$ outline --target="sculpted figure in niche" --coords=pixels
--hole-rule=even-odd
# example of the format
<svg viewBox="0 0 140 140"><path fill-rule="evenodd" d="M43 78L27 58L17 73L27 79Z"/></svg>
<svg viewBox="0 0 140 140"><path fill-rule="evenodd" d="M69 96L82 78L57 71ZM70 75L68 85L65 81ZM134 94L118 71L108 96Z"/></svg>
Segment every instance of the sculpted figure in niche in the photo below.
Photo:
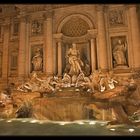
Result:
<svg viewBox="0 0 140 140"><path fill-rule="evenodd" d="M67 53L67 56L66 56L68 59L68 63L70 64L70 68L69 73L71 76L76 75L77 75L82 72L82 68L80 68L84 65L80 58L80 53L78 49L77 51L76 45L74 42L72 45L72 48L69 49Z"/></svg>
<svg viewBox="0 0 140 140"><path fill-rule="evenodd" d="M32 59L33 69L33 71L42 71L43 65L43 59L39 48L37 48L35 52L35 54Z"/></svg>
<svg viewBox="0 0 140 140"><path fill-rule="evenodd" d="M126 56L127 48L126 43L121 43L123 42L119 39L116 45L114 46L113 51L114 65L114 66L121 65L127 65L127 61Z"/></svg>

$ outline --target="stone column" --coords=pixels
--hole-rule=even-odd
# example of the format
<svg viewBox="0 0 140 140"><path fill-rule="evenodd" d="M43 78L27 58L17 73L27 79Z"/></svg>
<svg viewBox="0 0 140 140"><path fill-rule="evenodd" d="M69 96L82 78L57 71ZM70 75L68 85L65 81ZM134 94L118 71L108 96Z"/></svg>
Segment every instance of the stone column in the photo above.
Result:
<svg viewBox="0 0 140 140"><path fill-rule="evenodd" d="M9 64L8 59L8 54L9 40L10 27L9 26L10 22L9 19L6 19L4 24L3 25L4 31L3 46L2 62L2 72L3 86L4 86L3 89L6 85L7 87L8 77L8 68Z"/></svg>
<svg viewBox="0 0 140 140"><path fill-rule="evenodd" d="M20 27L19 42L19 49L18 64L18 77L22 79L25 75L25 70L26 64L25 66L26 60L25 62L26 56L26 17L24 16L22 17L20 17Z"/></svg>
<svg viewBox="0 0 140 140"><path fill-rule="evenodd" d="M97 24L98 29L97 27L98 33L98 42L97 51L98 55L97 53L98 57L98 65L99 65L98 67L103 70L107 70L108 68L108 63L107 50L106 35L105 23L104 14L104 7L102 5L98 5L97 8L97 21L98 19Z"/></svg>
<svg viewBox="0 0 140 140"><path fill-rule="evenodd" d="M132 46L134 57L133 55L134 62L133 60L134 64L134 68L136 69L138 68L139 70L140 66L140 32L139 28L138 17L136 11L136 5L131 5L129 6L129 10L130 26L131 34L132 42Z"/></svg>
<svg viewBox="0 0 140 140"><path fill-rule="evenodd" d="M46 57L45 64L46 69L44 70L46 70L46 74L48 75L52 75L53 73L53 30L52 32L53 26L52 28L53 24L53 22L52 15L53 17L53 12L48 11L45 15L44 27L45 31L44 29L45 44L45 52L46 56L44 57Z"/></svg>
<svg viewBox="0 0 140 140"><path fill-rule="evenodd" d="M96 60L97 62L96 57L96 48L95 39L93 37L90 41L91 43L91 63L92 73L95 69L96 71Z"/></svg>
<svg viewBox="0 0 140 140"><path fill-rule="evenodd" d="M58 47L57 45L58 49L58 76L62 76L62 42L60 41L58 41Z"/></svg>
<svg viewBox="0 0 140 140"><path fill-rule="evenodd" d="M29 55L30 51L29 40L29 33L30 35L29 29L30 23L30 19L27 15L26 22L26 39L25 52L26 52L25 61L26 67L25 71L25 75L27 78L30 73L30 68L31 62L29 61L31 61L29 56L31 55Z"/></svg>

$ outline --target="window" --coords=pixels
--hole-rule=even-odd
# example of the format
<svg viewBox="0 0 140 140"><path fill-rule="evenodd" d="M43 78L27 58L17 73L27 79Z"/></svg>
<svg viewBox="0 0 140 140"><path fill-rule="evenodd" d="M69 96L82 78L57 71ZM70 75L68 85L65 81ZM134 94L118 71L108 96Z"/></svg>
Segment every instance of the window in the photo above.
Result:
<svg viewBox="0 0 140 140"><path fill-rule="evenodd" d="M18 35L19 29L19 23L14 23L13 28L13 35Z"/></svg>
<svg viewBox="0 0 140 140"><path fill-rule="evenodd" d="M11 70L16 70L17 68L17 55L16 54L12 54L11 57Z"/></svg>
<svg viewBox="0 0 140 140"><path fill-rule="evenodd" d="M2 13L2 8L0 8L0 13Z"/></svg>
<svg viewBox="0 0 140 140"><path fill-rule="evenodd" d="M1 37L1 25L0 27L0 39Z"/></svg>

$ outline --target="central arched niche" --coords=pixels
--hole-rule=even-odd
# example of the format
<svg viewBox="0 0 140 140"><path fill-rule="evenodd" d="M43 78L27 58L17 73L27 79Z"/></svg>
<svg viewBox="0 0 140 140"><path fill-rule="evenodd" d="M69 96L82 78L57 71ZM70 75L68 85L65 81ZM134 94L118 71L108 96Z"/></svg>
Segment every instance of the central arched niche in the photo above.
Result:
<svg viewBox="0 0 140 140"><path fill-rule="evenodd" d="M86 21L86 25L91 29L95 29L95 25L91 19L91 16L89 19L89 16L82 14L77 14L79 13L75 14L68 15L65 17L63 17L63 20L62 18L58 25L56 33L57 32L58 33L62 33L62 28L65 28L65 26L63 26L70 22L70 23L74 24L71 22L75 22L76 17L77 18L76 23L81 23L79 22L83 23L84 22L85 23ZM92 18L93 20L93 17Z"/></svg>
<svg viewBox="0 0 140 140"><path fill-rule="evenodd" d="M90 50L91 52L90 46L90 42L78 42L80 43L76 43L77 47L77 48L80 52L80 58L84 64L83 70L87 69L85 70L88 71L87 74L88 76L91 72L91 55ZM71 43L64 42L62 46L62 72L65 73L63 72L67 72L69 71L65 71L66 65L68 63L68 59L66 58L66 54L69 49L70 47L71 49ZM89 65L89 69L88 67Z"/></svg>
<svg viewBox="0 0 140 140"><path fill-rule="evenodd" d="M67 63L67 59L65 59L66 54L68 50L71 46L72 43L76 43L77 44L77 48L80 52L80 57L83 62L84 62L85 66L84 65L83 70L87 69L90 72L87 72L87 75L90 74L91 70L91 55L90 42L87 36L88 36L88 30L93 29L93 27L94 27L92 23L86 16L80 15L72 15L68 17L61 22L61 23L59 27L58 31L62 33L65 39L63 39L62 52L62 70L63 74L65 72L65 68ZM61 31L60 29L61 26ZM87 39L82 39L85 38ZM89 68L87 68L88 67L89 65ZM62 24L63 22L63 26Z"/></svg>
<svg viewBox="0 0 140 140"><path fill-rule="evenodd" d="M63 34L64 35L70 37L79 37L84 35L88 33L87 32L90 28L86 21L79 17L70 17L72 18L68 20L63 26L61 31Z"/></svg>

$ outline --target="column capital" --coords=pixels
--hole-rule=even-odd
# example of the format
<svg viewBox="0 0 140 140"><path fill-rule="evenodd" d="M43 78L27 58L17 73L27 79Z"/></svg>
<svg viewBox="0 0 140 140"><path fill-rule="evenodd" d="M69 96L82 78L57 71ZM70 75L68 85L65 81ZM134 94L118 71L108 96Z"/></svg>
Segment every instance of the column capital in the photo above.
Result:
<svg viewBox="0 0 140 140"><path fill-rule="evenodd" d="M19 15L18 17L21 23L22 22L27 22L29 20L29 16L27 15Z"/></svg>
<svg viewBox="0 0 140 140"><path fill-rule="evenodd" d="M10 23L10 18L6 18L3 20L3 24L1 25L9 25Z"/></svg>
<svg viewBox="0 0 140 140"><path fill-rule="evenodd" d="M24 17L26 21L27 22L29 23L31 20L30 16L28 15L27 15Z"/></svg>
<svg viewBox="0 0 140 140"><path fill-rule="evenodd" d="M52 4L48 4L44 6L46 7L44 8L47 12L47 10L52 10L53 7Z"/></svg>
<svg viewBox="0 0 140 140"><path fill-rule="evenodd" d="M10 24L6 24L2 26L4 27L3 30L4 28L4 33L3 34L7 32L9 32L10 26Z"/></svg>
<svg viewBox="0 0 140 140"><path fill-rule="evenodd" d="M63 34L61 33L57 33L59 34L53 34L53 38L57 41L55 42L62 42L63 36Z"/></svg>
<svg viewBox="0 0 140 140"><path fill-rule="evenodd" d="M6 20L5 18L2 25L4 28L4 30L7 30L9 28L10 24L10 18L6 18Z"/></svg>
<svg viewBox="0 0 140 140"><path fill-rule="evenodd" d="M104 12L106 8L104 4L101 4L96 6L96 10L99 12Z"/></svg>
<svg viewBox="0 0 140 140"><path fill-rule="evenodd" d="M127 5L126 4L125 9L128 10L131 8L135 8L137 11L137 5L135 4L129 4L131 5Z"/></svg>
<svg viewBox="0 0 140 140"><path fill-rule="evenodd" d="M95 42L95 38L92 38L89 40Z"/></svg>
<svg viewBox="0 0 140 140"><path fill-rule="evenodd" d="M62 42L62 38L57 38L59 39L56 39L57 44L58 43Z"/></svg>
<svg viewBox="0 0 140 140"><path fill-rule="evenodd" d="M95 38L97 33L97 29L91 29L93 30L88 30L88 35L89 39L94 39Z"/></svg>
<svg viewBox="0 0 140 140"><path fill-rule="evenodd" d="M17 9L18 8L20 16L21 15L25 15L25 14L27 10L27 6L25 5L16 5Z"/></svg>
<svg viewBox="0 0 140 140"><path fill-rule="evenodd" d="M45 20L49 19L47 18L52 18L54 14L54 11L50 10L48 11L45 13L44 12L44 16L43 14Z"/></svg>

